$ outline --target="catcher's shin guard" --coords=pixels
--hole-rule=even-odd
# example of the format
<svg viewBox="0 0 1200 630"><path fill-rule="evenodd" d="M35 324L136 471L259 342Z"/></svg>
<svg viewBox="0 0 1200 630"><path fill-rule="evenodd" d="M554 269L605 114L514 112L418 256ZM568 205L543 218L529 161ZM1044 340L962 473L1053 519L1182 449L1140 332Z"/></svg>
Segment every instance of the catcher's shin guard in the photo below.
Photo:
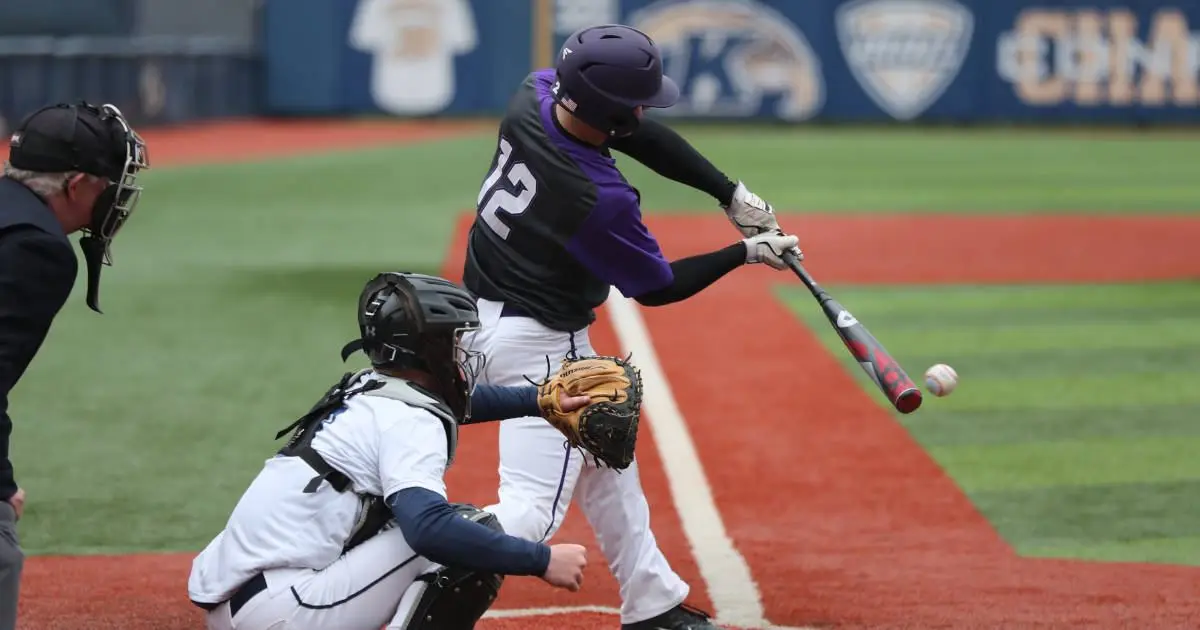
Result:
<svg viewBox="0 0 1200 630"><path fill-rule="evenodd" d="M473 630L477 622L493 603L504 580L504 575L479 572L455 567L446 567L421 576L408 588L403 597L399 609L409 608L409 613L401 625L388 627L403 630ZM502 532L503 528L495 515L468 504L453 504L455 511L467 518Z"/></svg>

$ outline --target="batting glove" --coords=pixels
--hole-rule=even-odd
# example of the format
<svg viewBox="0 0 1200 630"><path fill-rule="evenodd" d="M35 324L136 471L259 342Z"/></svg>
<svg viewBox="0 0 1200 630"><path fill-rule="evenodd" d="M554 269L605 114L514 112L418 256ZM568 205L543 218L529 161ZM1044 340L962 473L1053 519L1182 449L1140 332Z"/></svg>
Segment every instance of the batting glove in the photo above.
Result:
<svg viewBox="0 0 1200 630"><path fill-rule="evenodd" d="M743 240L746 247L746 264L764 263L777 270L782 270L788 267L782 256L786 252L791 251L797 254L797 260L803 260L803 255L798 248L798 236L783 234L780 230L751 237Z"/></svg>
<svg viewBox="0 0 1200 630"><path fill-rule="evenodd" d="M760 197L747 189L743 182L739 181L732 197L730 204L721 206L731 223L747 238L768 233L782 233L772 206ZM799 259L803 258L802 252L796 247L792 247L792 254Z"/></svg>
<svg viewBox="0 0 1200 630"><path fill-rule="evenodd" d="M780 231L780 227L771 205L757 195L748 190L743 182L739 181L732 197L730 204L721 206L729 219L745 238L768 232Z"/></svg>

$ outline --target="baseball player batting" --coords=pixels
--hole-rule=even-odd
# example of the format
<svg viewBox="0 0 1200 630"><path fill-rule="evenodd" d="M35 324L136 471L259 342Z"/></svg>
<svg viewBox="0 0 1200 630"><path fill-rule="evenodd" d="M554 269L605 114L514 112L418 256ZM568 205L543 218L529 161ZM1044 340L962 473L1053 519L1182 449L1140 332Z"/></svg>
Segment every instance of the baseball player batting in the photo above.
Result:
<svg viewBox="0 0 1200 630"><path fill-rule="evenodd" d="M742 264L765 263L778 270L788 268L780 257L786 250L799 254L796 237L782 234L769 207L739 183L733 183L669 128L641 118L644 108L672 106L680 90L664 73L659 49L645 34L624 25L605 25L582 29L568 37L555 67L530 73L513 96L499 129L497 148L477 198L477 217L470 232L463 283L477 297L482 328L463 337L465 345L491 357L480 382L511 386L544 376L547 364L574 354L593 355L587 329L613 286L645 306L661 306L687 299ZM703 630L717 628L705 613L684 604L690 587L674 572L656 543L636 463L622 472L598 465L564 443L563 436L538 417L506 421L500 427L499 503L486 509L496 515L507 533L537 542L552 539L573 499L577 499L620 586L623 630ZM641 217L639 193L624 179L608 149L624 152L666 177L713 194L746 237L716 251L668 262Z"/></svg>
<svg viewBox="0 0 1200 630"><path fill-rule="evenodd" d="M548 392L577 391L571 384L502 388L482 386L471 395L484 356L461 347L461 335L480 324L475 301L465 290L441 278L407 273L384 273L365 284L358 305L359 339L347 345L342 357L363 349L373 367L343 376L305 415L277 435L293 434L284 448L267 462L240 499L223 529L194 560L188 583L189 598L205 611L209 630L380 630L470 630L492 603L505 575L537 576L557 587L578 591L586 563L585 548L573 544L552 545L506 534L495 516L470 505L447 503L444 474L455 455L459 424L549 413L543 406ZM556 411L578 410L589 405L589 398L559 394Z"/></svg>

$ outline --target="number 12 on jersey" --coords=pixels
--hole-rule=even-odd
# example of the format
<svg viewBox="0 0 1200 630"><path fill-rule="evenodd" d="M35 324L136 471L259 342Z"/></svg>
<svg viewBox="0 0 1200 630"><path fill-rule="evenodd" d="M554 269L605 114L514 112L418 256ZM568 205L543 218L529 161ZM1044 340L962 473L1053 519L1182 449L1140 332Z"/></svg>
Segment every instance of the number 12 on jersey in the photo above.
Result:
<svg viewBox="0 0 1200 630"><path fill-rule="evenodd" d="M537 183L531 171L523 162L510 162L513 148L507 139L500 137L498 154L495 168L490 172L484 181L477 197L477 207L484 222L502 239L507 239L511 228L497 216L498 211L510 215L519 215L527 210L536 193ZM500 180L503 175L519 192L509 192Z"/></svg>

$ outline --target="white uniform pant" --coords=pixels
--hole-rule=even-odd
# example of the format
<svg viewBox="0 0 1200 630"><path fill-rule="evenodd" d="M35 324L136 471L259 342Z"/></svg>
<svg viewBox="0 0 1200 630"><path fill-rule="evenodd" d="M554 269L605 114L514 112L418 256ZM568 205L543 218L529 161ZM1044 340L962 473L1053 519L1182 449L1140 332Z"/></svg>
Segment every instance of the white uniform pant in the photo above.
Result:
<svg viewBox="0 0 1200 630"><path fill-rule="evenodd" d="M689 587L672 569L659 548L650 527L649 506L640 482L637 461L620 473L585 460L582 449L569 449L561 433L539 416L501 421L499 432L499 504L483 508L497 515L506 533L532 541L549 541L561 525L573 496L577 500L620 587L622 623L633 623L657 616L681 603L689 594ZM529 317L501 317L502 303L478 300L481 328L465 338L471 349L485 353L488 360L480 382L500 386L528 386L525 376L539 383L546 375L548 356L551 370L556 372L563 357L573 350L580 356L595 354L586 329L572 333L551 330Z"/></svg>
<svg viewBox="0 0 1200 630"><path fill-rule="evenodd" d="M268 588L250 599L232 617L229 603L225 602L207 614L207 630L379 630L386 625L387 630L401 630L406 622L408 613L416 604L415 592L404 598L405 592L418 576L435 571L442 567L414 553L397 527L383 531L359 545L322 570L289 568L271 569L264 572Z"/></svg>

